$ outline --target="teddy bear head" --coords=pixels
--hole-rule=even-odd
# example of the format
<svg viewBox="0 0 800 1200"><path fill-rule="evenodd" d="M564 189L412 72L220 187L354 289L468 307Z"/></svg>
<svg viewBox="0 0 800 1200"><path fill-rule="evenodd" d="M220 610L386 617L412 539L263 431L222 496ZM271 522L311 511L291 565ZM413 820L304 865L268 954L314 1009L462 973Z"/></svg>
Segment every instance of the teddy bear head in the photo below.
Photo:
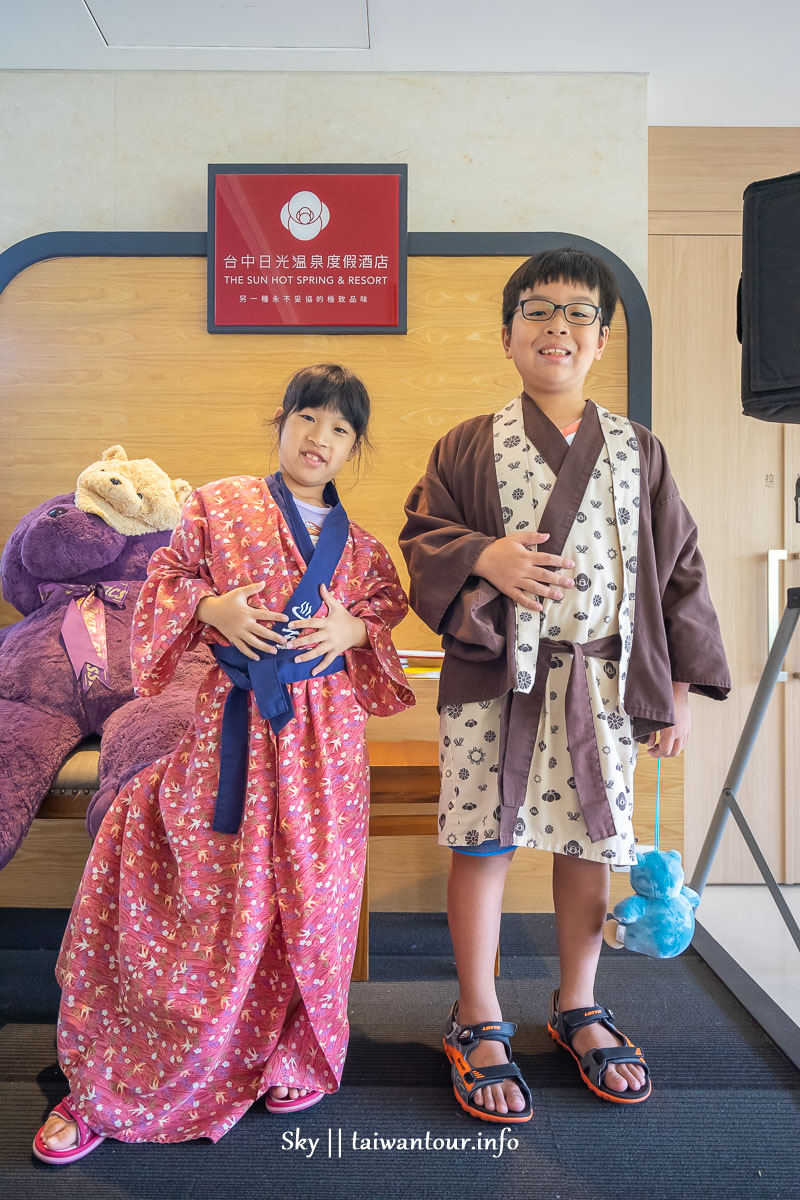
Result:
<svg viewBox="0 0 800 1200"><path fill-rule="evenodd" d="M148 458L129 460L122 445L114 445L105 451L100 459L83 470L78 478L75 493L75 505L80 510L101 517L105 523L118 532L127 536L175 529L181 509L192 488L184 479L172 479L154 462Z"/></svg>
<svg viewBox="0 0 800 1200"><path fill-rule="evenodd" d="M4 598L25 616L42 606L38 585L47 582L91 583L145 579L150 556L158 548L167 544L180 515L180 506L191 488L184 480L172 480L149 459L129 461L122 447L114 446L80 476L75 494L60 494L45 501L24 516L9 537L0 560L0 581Z"/></svg>
<svg viewBox="0 0 800 1200"><path fill-rule="evenodd" d="M631 866L630 873L631 884L636 894L652 899L665 899L679 895L683 884L684 876L680 852L676 850L664 851L653 851L637 855L637 863Z"/></svg>

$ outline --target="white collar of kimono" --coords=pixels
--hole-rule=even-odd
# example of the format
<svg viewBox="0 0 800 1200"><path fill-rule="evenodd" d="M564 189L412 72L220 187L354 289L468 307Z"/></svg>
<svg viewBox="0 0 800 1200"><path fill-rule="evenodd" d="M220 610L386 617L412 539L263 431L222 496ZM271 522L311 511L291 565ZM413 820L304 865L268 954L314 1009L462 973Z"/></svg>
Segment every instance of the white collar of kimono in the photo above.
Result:
<svg viewBox="0 0 800 1200"><path fill-rule="evenodd" d="M621 706L633 638L640 492L640 454L634 430L627 417L612 413L588 399L596 408L606 450L605 464L610 468L614 509L623 567L623 589L620 602L619 628L622 645L619 673ZM509 532L522 528L536 530L543 508L538 499L550 489L543 472L544 461L529 442L524 426L521 394L495 415L493 429L495 468L505 530ZM534 613L515 604L515 655L517 674L516 691L531 692L534 683L538 650L540 621Z"/></svg>

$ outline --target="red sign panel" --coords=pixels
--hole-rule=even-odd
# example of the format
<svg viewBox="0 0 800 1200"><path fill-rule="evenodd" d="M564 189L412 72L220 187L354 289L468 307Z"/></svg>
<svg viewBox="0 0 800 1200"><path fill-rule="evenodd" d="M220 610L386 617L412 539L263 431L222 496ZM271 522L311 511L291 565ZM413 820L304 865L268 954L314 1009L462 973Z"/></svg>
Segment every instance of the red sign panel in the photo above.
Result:
<svg viewBox="0 0 800 1200"><path fill-rule="evenodd" d="M405 332L406 285L406 166L358 166L346 167L209 167L209 332L284 332L312 330L322 332Z"/></svg>

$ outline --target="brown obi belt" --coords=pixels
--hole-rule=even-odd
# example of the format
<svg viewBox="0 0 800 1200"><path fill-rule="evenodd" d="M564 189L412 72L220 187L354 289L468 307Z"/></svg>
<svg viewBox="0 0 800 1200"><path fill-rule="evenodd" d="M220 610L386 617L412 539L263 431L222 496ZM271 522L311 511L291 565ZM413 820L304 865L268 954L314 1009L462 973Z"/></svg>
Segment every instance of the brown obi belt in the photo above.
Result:
<svg viewBox="0 0 800 1200"><path fill-rule="evenodd" d="M571 653L572 659L565 700L566 731L576 791L590 840L596 842L614 836L616 832L603 777L586 674L585 657L619 661L621 654L621 639L618 634L583 643L540 639L534 685L530 693L512 691L506 695L501 716L499 756L499 792L501 803L500 845L512 846L519 811L526 799L529 776L551 664L553 652Z"/></svg>

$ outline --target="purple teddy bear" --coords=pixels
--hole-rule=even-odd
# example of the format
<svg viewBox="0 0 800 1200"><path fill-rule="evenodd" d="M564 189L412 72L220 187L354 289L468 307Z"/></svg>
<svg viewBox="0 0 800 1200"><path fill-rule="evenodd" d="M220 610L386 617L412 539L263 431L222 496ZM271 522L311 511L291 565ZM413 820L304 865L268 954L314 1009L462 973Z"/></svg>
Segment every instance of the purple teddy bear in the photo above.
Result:
<svg viewBox="0 0 800 1200"><path fill-rule="evenodd" d="M170 542L170 530L125 535L97 515L77 508L74 493L47 500L25 516L10 536L0 561L3 596L24 615L24 620L0 630L0 868L6 864L17 850L67 754L89 735L101 735L100 784L87 812L87 827L93 837L119 788L138 769L173 751L191 720L200 684L213 659L205 643L184 655L174 680L158 698L135 698L130 663L130 636L134 608L152 551Z"/></svg>

